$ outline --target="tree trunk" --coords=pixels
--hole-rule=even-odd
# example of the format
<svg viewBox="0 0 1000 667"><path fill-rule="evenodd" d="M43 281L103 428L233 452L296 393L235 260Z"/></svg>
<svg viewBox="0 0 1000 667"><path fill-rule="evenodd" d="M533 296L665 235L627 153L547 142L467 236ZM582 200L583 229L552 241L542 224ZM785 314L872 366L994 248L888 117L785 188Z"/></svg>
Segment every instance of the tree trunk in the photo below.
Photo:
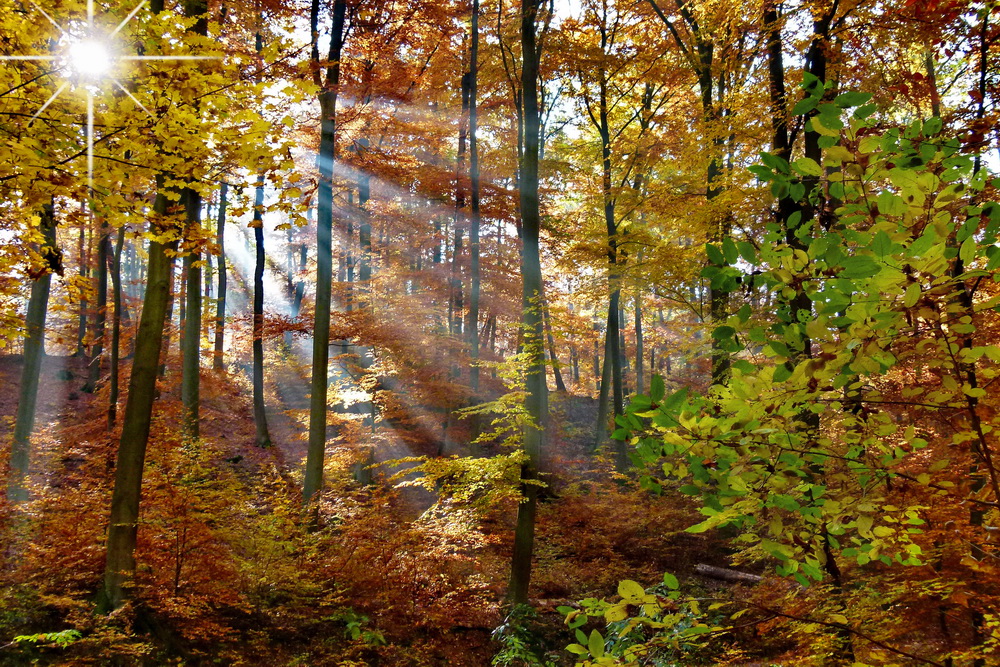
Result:
<svg viewBox="0 0 1000 667"><path fill-rule="evenodd" d="M470 229L470 292L467 329L470 360L470 387L473 393L479 392L479 371L478 364L480 343L478 326L480 305L481 279L480 272L480 227L481 223L480 200L480 171L477 134L478 122L477 96L478 88L479 0L472 1L469 91L470 180L471 194Z"/></svg>
<svg viewBox="0 0 1000 667"><path fill-rule="evenodd" d="M372 296L371 291L372 259L371 220L366 205L370 198L370 190L371 178L366 170L360 169L358 173L357 185L358 193L358 213L359 217L358 232L359 253L358 272L358 279L362 296L359 300L359 306L363 308L371 305ZM359 156L363 154L364 150L370 144L366 138L358 139Z"/></svg>
<svg viewBox="0 0 1000 667"><path fill-rule="evenodd" d="M170 270L168 276L167 302L164 318L164 329L162 339L162 349L160 353L158 373L159 377L165 377L167 364L169 356L170 336L173 325L173 313L174 301L175 275L173 259L171 257ZM149 284L153 279L151 269L147 266L144 279L143 302L143 308L145 308L146 294ZM152 241L147 246L147 265L152 251ZM133 343L133 355L138 353L138 347L135 340L136 336Z"/></svg>
<svg viewBox="0 0 1000 667"><path fill-rule="evenodd" d="M563 379L558 358L555 349L554 337L552 332L551 321L551 316L549 310L548 303L543 300L543 307L544 327L547 339L548 348L550 361L552 365L553 373L557 391L566 393L567 389Z"/></svg>
<svg viewBox="0 0 1000 667"><path fill-rule="evenodd" d="M183 319L184 335L182 341L182 377L181 394L184 418L184 433L190 438L199 438L201 317L202 311L200 253L191 250L184 258L186 291L185 298L186 307ZM185 188L181 195L185 207L187 231L199 230L201 221L201 198L198 192L190 188Z"/></svg>
<svg viewBox="0 0 1000 667"><path fill-rule="evenodd" d="M85 283L88 276L89 254L86 239L87 223L85 222L86 204L82 200L80 204L81 222L78 238L78 274L81 284ZM84 291L80 299L77 332L77 345L74 356L81 357L86 354L85 340L88 309L89 304Z"/></svg>
<svg viewBox="0 0 1000 667"><path fill-rule="evenodd" d="M608 281L610 296L606 336L608 340L605 346L605 365L609 362L608 351L611 350L611 382L613 397L611 412L615 418L620 414L624 403L621 353L619 341L620 323L619 314L620 288L618 238L618 226L616 218L616 198L612 191L611 150L611 134L608 113L608 89L607 74L602 60L600 68L598 124L597 128L602 142L602 189L608 246L607 253L609 270ZM608 47L608 30L603 22L600 29L602 52ZM604 427L599 423L599 429Z"/></svg>
<svg viewBox="0 0 1000 667"><path fill-rule="evenodd" d="M228 184L224 183L220 186L220 195L219 208L217 216L217 237L216 242L219 247L217 299L215 319L215 333L213 363L213 368L221 371L224 367L224 349L225 315L227 288L227 265L224 241L224 235L226 220Z"/></svg>
<svg viewBox="0 0 1000 667"><path fill-rule="evenodd" d="M253 395L253 408L256 434L255 442L258 447L271 447L271 441L268 429L265 407L263 367L264 363L263 346L263 314L264 292L263 279L266 260L264 242L263 218L264 177L262 173L258 178L255 195L255 204L252 225L254 229L256 257L254 275L253 318L253 362L252 373Z"/></svg>
<svg viewBox="0 0 1000 667"><path fill-rule="evenodd" d="M40 213L40 229L44 239L41 254L51 265L43 268L43 273L32 282L26 317L26 338L23 345L23 359L19 391L19 396L10 456L10 476L7 489L8 498L13 502L25 501L28 496L24 481L30 465L30 439L34 425L40 372L44 349L45 325L52 270L58 270L54 262L58 261L55 247L56 239L56 225L53 204L45 204Z"/></svg>
<svg viewBox="0 0 1000 667"><path fill-rule="evenodd" d="M115 477L107 539L104 585L98 596L97 606L99 611L108 611L119 608L127 598L136 567L135 556L143 471L150 430L156 384L157 368L162 342L173 271L173 255L177 247L177 241L170 241L165 245L150 239L148 258L148 277L136 345L115 471ZM201 35L207 35L207 0L184 0L185 15L200 17L189 30ZM152 209L157 221L167 214L167 200L163 193L164 175L157 176L158 191ZM151 231L158 235L165 231L156 224Z"/></svg>
<svg viewBox="0 0 1000 667"><path fill-rule="evenodd" d="M134 553L136 544L143 468L149 435L159 359L163 341L173 270L173 254L178 246L175 240L165 245L151 240L149 244L146 288L135 346L135 358L133 362L116 465L115 478L107 540L107 551L103 587L98 604L100 610L109 611L120 607L127 597L135 569ZM167 200L162 191L157 193L153 208L156 218L167 214ZM153 228L155 235L163 232L160 228Z"/></svg>
<svg viewBox="0 0 1000 667"><path fill-rule="evenodd" d="M113 429L116 421L119 392L119 376L120 336L122 316L122 281L121 264L125 233L125 226L119 228L115 247L111 277L112 281L113 303L110 367L110 382L107 426L109 431Z"/></svg>
<svg viewBox="0 0 1000 667"><path fill-rule="evenodd" d="M542 321L539 302L543 286L540 261L539 244L540 213L538 197L539 175L539 111L537 93L539 74L539 53L536 46L535 23L538 11L538 0L522 0L521 9L522 85L524 127L524 146L519 173L520 214L523 249L522 255L523 299L526 305L522 318L525 335L525 348L529 353L526 383L526 408L532 422L524 431L524 448L527 458L521 469L523 501L518 506L508 599L511 604L527 604L531 569L538 488L533 482L538 476L546 417L544 410L546 399Z"/></svg>
<svg viewBox="0 0 1000 667"><path fill-rule="evenodd" d="M335 118L340 55L343 42L343 32L347 0L334 0L330 50L325 85L319 95L321 111L321 130L319 152L319 164L320 176L318 190L317 229L317 278L310 403L309 441L303 491L304 504L310 504L321 490L326 438L328 374L332 269L333 177L335 150ZM314 64L319 66L318 35L319 0L313 0L310 18L313 38L312 53Z"/></svg>
<svg viewBox="0 0 1000 667"><path fill-rule="evenodd" d="M455 193L454 237L451 273L452 320L449 324L450 335L462 338L463 328L463 301L462 256L466 199L464 177L468 131L466 123L469 110L471 72L463 72L460 83L461 93L461 110L459 121L458 148L455 175L456 188ZM460 368L456 365L453 370L454 377L460 375Z"/></svg>
<svg viewBox="0 0 1000 667"><path fill-rule="evenodd" d="M635 326L636 348L635 358L636 360L636 394L642 395L645 385L644 381L643 364L644 344L642 324L642 306L641 301L642 289L637 287L635 297Z"/></svg>
<svg viewBox="0 0 1000 667"><path fill-rule="evenodd" d="M101 362L103 355L103 345L107 313L108 261L110 238L110 229L106 220L102 219L101 226L101 234L98 241L97 271L98 273L97 298L93 339L88 367L88 378L82 390L89 393L94 391L101 375Z"/></svg>

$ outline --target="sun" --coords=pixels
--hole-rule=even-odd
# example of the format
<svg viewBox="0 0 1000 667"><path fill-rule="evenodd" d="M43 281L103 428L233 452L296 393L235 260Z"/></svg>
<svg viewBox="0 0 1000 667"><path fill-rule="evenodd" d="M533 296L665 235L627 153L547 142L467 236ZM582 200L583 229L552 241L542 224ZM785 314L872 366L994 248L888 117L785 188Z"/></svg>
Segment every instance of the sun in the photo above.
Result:
<svg viewBox="0 0 1000 667"><path fill-rule="evenodd" d="M80 78L93 80L103 77L109 74L114 63L109 48L103 43L95 39L84 39L71 43L67 51L67 64Z"/></svg>
<svg viewBox="0 0 1000 667"><path fill-rule="evenodd" d="M87 21L81 34L68 32L34 0L27 1L59 31L66 45L61 55L24 55L0 56L0 61L45 61L54 62L58 71L70 74L32 117L32 121L39 117L72 83L83 84L87 99L86 145L88 189L93 192L94 97L102 81L108 80L148 115L153 116L125 85L111 75L118 61L217 60L217 56L163 55L149 55L117 56L114 52L113 39L149 1L141 0L129 14L108 35L102 35L95 29L94 12L94 0L87 0Z"/></svg>

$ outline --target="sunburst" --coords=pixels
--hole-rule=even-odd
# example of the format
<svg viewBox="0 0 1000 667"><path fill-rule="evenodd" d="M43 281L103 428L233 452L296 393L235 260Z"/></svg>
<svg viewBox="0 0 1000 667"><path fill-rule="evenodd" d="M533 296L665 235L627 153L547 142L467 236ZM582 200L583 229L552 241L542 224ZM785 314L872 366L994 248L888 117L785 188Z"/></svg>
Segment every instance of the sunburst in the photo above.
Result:
<svg viewBox="0 0 1000 667"><path fill-rule="evenodd" d="M74 77L86 92L87 105L86 136L87 180L89 190L93 192L94 101L95 93L101 80L109 80L144 112L152 118L152 113L115 77L111 75L117 62L148 61L213 60L216 56L170 55L116 55L113 48L114 39L149 1L143 0L108 34L103 35L95 28L94 13L94 0L87 0L87 22L82 36L67 30L33 0L27 1L58 30L65 44L61 54L47 55L20 55L0 56L0 60L23 61L56 62L59 71L68 74L48 99L31 117L32 121L39 117L71 84Z"/></svg>

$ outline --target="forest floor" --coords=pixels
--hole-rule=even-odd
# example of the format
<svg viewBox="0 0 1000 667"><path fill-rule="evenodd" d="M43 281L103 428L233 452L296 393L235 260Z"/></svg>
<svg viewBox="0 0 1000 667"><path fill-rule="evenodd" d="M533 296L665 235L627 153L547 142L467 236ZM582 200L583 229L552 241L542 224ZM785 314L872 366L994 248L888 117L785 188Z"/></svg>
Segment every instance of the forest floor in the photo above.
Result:
<svg viewBox="0 0 1000 667"><path fill-rule="evenodd" d="M35 462L35 500L25 508L3 507L0 523L7 544L0 574L0 645L12 635L78 628L83 638L66 648L9 643L0 650L0 664L159 664L178 659L187 664L332 665L486 665L504 645L491 641L491 632L501 623L516 504L508 499L476 507L438 498L426 489L394 489L380 465L371 473L364 465L456 447L461 431L453 430L449 443L434 443L444 431L432 413L418 415L408 424L389 422L365 423L365 411L332 410L327 451L326 486L317 525L302 521L297 508L307 442L308 378L303 360L293 355L267 364L269 418L273 448L255 448L249 382L242 374L202 370L201 445L180 441L177 376L162 378L145 478L136 599L127 615L95 620L90 606L103 566L103 538L118 432L106 432L106 386L91 394L81 393L85 359L48 356L42 369ZM726 566L724 550L704 536L684 533L692 511L682 501L654 497L614 478L606 457L587 455L595 404L587 397L553 394L547 481L537 519L533 604L540 613L529 623L533 654L554 664L573 664L564 648L574 640L555 607L583 598L614 596L619 580L658 581L665 570L693 580L696 562ZM20 358L0 356L0 383L9 388L19 384ZM0 392L0 417L10 420L16 407L15 391ZM695 586L718 589L718 584L699 579Z"/></svg>

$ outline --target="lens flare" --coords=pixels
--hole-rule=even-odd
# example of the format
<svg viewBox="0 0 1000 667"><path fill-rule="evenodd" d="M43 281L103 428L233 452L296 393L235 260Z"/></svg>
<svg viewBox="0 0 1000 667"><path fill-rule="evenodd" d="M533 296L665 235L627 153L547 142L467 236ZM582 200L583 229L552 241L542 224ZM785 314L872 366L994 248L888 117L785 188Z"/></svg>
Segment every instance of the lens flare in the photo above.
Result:
<svg viewBox="0 0 1000 667"><path fill-rule="evenodd" d="M75 42L70 46L68 56L68 64L79 76L92 79L102 77L110 72L112 64L112 59L108 49L104 44L91 40Z"/></svg>

